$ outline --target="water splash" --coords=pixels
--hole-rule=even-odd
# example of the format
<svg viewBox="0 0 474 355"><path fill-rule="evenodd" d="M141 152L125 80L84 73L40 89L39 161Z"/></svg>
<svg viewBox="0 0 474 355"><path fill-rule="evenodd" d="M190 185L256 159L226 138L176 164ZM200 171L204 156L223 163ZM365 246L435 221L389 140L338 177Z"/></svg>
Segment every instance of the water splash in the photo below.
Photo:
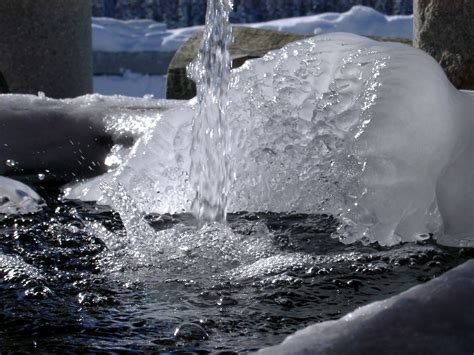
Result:
<svg viewBox="0 0 474 355"><path fill-rule="evenodd" d="M225 221L226 217L230 176L228 136L226 114L228 99L227 93L229 84L231 61L228 47L232 40L232 29L228 18L233 6L233 0L208 0L206 22L202 43L197 58L188 68L188 75L197 83L197 94L198 106L193 122L193 138L191 150L191 184L196 193L192 206L192 211L201 223L217 221Z"/></svg>

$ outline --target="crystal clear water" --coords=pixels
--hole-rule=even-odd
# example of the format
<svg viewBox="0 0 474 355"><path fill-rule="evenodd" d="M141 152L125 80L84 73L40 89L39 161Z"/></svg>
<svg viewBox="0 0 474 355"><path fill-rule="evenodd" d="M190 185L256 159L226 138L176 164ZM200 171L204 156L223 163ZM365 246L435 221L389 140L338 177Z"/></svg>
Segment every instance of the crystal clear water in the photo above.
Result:
<svg viewBox="0 0 474 355"><path fill-rule="evenodd" d="M229 84L231 61L228 47L232 40L232 30L229 20L229 15L232 9L232 0L208 0L206 22L202 43L197 58L188 68L188 74L196 82L198 103L193 121L191 156L191 185L195 192L195 196L192 207L193 212L201 222L225 221L226 216L228 192L230 184L230 170L228 158L228 127L226 113L228 101L227 93Z"/></svg>
<svg viewBox="0 0 474 355"><path fill-rule="evenodd" d="M195 220L190 214L173 215L151 215L146 218L155 231L154 237L130 248L122 244L127 233L118 214L106 207L74 201L58 201L54 198L47 202L50 207L39 213L22 216L1 217L0 227L0 350L7 352L77 352L126 351L130 352L219 351L245 352L276 344L289 334L311 323L338 318L357 307L398 293L416 284L427 281L473 256L471 251L439 247L431 241L399 245L394 247L363 246L358 243L347 246L329 236L337 226L335 219L326 215L262 213L229 214L227 227L212 226L198 232Z"/></svg>

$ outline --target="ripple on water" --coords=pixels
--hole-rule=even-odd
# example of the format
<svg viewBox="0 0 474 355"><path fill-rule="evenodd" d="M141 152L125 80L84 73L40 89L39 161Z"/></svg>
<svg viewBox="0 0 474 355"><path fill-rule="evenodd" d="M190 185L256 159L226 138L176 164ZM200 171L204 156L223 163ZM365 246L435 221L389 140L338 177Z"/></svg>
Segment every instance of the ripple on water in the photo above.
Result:
<svg viewBox="0 0 474 355"><path fill-rule="evenodd" d="M125 250L118 241L125 236L123 226L116 214L106 208L79 202L66 202L37 214L3 218L0 223L0 300L3 306L0 310L2 350L9 351L185 351L246 351L277 343L287 335L310 323L337 318L361 305L396 294L414 285L428 280L473 256L471 251L442 248L429 241L392 247L344 245L329 236L337 224L330 216L318 215L259 213L230 214L228 226L213 225L198 231L190 215L149 216L148 221L157 230L133 246L137 250Z"/></svg>

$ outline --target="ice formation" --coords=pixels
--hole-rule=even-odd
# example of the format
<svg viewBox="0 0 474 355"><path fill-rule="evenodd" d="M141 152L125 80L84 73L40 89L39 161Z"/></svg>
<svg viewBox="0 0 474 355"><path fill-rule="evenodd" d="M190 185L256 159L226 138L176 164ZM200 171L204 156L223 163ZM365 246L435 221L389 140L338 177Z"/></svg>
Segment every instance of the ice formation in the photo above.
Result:
<svg viewBox="0 0 474 355"><path fill-rule="evenodd" d="M354 35L340 33L319 36L289 45L260 59L248 62L232 74L229 110L229 120L232 131L231 159L236 175L230 198L230 210L321 212L338 215L342 222L339 236L345 241L376 241L387 245L424 238L427 233L442 232L447 236L466 237L474 235L473 212L469 202L473 199L472 150L472 98L454 89L436 62L423 52L404 45L378 42ZM113 176L123 184L142 209L149 212L178 212L189 209L192 195L188 180L191 123L195 107L192 102L164 115L149 132L140 139L124 160L124 168ZM99 184L112 178L107 176L71 189L69 196L95 199L101 196Z"/></svg>
<svg viewBox="0 0 474 355"><path fill-rule="evenodd" d="M44 205L44 201L37 193L27 186L20 182L1 176L0 177L0 215L19 214L24 214L38 212Z"/></svg>

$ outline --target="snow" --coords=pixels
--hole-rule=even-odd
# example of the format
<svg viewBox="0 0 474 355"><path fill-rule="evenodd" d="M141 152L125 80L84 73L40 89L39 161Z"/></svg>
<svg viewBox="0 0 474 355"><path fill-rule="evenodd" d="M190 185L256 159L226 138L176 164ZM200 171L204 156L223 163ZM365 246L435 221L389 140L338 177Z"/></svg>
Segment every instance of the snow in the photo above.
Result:
<svg viewBox="0 0 474 355"><path fill-rule="evenodd" d="M192 27L170 30L166 29L166 25L149 20L131 20L125 21L108 18L92 18L93 44L93 51L116 52L138 52L145 51L174 52L197 30L202 27Z"/></svg>
<svg viewBox="0 0 474 355"><path fill-rule="evenodd" d="M119 95L131 97L140 97L151 96L156 99L161 99L166 97L166 76L144 75L133 73L125 72L123 76L94 76L94 93L105 95Z"/></svg>
<svg viewBox="0 0 474 355"><path fill-rule="evenodd" d="M5 214L7 215L12 214L24 214L38 212L43 207L44 203L43 199L34 191L29 187L20 182L1 176L0 177L0 215Z"/></svg>
<svg viewBox="0 0 474 355"><path fill-rule="evenodd" d="M376 241L384 245L420 240L432 233L474 244L474 210L470 206L474 196L472 174L474 151L472 112L474 103L472 97L453 88L439 65L424 52L402 44L379 42L354 35L337 33L317 37L291 44L260 59L252 60L233 72L228 118L233 137L231 159L236 177L230 196L230 211L321 212L337 215L342 222L338 235L344 243L360 240L365 243ZM104 203L112 203L99 186L121 184L141 211L162 213L188 211L192 197L188 179L190 160L191 127L195 101L169 109L131 149L121 148L108 159L122 162L119 168L106 175L69 189L70 198L99 199Z"/></svg>
<svg viewBox="0 0 474 355"><path fill-rule="evenodd" d="M325 322L310 326L291 335L280 345L261 350L257 354L295 354L347 354L349 349L352 354L471 354L474 348L474 311L471 306L474 295L474 261L470 261L425 284L417 286L401 294L380 302L376 302L360 308L338 320Z"/></svg>
<svg viewBox="0 0 474 355"><path fill-rule="evenodd" d="M78 179L94 176L105 172L111 167L106 164L106 158L114 144L128 147L161 117L162 113L177 105L172 101L164 101L115 96L88 95L74 99L60 100L49 99L43 96L23 95L0 95L0 120L2 127L0 131L0 175L8 176L31 184L42 182L64 183ZM50 130L54 127L54 133Z"/></svg>
<svg viewBox="0 0 474 355"><path fill-rule="evenodd" d="M250 27L269 29L290 32L301 32L319 34L334 32L346 32L369 36L379 36L411 39L413 36L413 15L387 16L369 7L361 6L355 6L346 13L326 13L318 15L277 20L249 25Z"/></svg>
<svg viewBox="0 0 474 355"><path fill-rule="evenodd" d="M251 27L293 32L305 32L317 34L332 32L350 32L363 35L372 35L412 39L413 16L409 15L403 16L386 16L369 7L355 6L346 13L328 13L311 16L285 19L246 25ZM130 20L126 21L109 18L93 18L93 50L108 52L139 52L143 51L174 52L196 31L202 29L202 26L191 27L176 29L167 29L166 25L149 20Z"/></svg>

